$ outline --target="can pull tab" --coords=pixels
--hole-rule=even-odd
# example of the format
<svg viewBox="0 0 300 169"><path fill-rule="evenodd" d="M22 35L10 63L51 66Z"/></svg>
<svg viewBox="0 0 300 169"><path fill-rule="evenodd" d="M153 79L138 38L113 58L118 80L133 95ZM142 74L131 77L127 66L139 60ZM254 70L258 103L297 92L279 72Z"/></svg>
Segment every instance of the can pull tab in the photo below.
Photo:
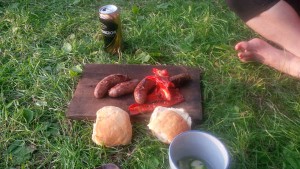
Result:
<svg viewBox="0 0 300 169"><path fill-rule="evenodd" d="M102 7L101 7L99 11L101 12L99 13L108 14L112 13L116 11L117 11L117 7L113 5L107 5Z"/></svg>
<svg viewBox="0 0 300 169"><path fill-rule="evenodd" d="M102 8L101 11L102 12L106 13L107 12L107 8Z"/></svg>

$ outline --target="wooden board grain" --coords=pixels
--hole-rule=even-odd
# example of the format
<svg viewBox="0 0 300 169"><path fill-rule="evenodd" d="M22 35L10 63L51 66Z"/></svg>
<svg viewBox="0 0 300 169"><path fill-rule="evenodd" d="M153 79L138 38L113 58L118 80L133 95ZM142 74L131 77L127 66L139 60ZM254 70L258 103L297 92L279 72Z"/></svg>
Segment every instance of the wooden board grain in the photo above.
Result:
<svg viewBox="0 0 300 169"><path fill-rule="evenodd" d="M180 91L183 95L185 99L185 102L175 105L172 107L180 108L184 108L190 115L194 123L199 123L202 119L202 105L200 85L200 76L201 72L198 68L194 68L182 66L175 66L169 65L165 66L159 65L141 65L107 64L86 64L84 67L83 72L77 86L72 99L69 105L66 114L68 118L76 120L96 120L96 111L104 106L117 106L128 112L128 106L135 102L132 94L131 94L117 98L111 98L107 96L100 99L96 99L93 94L94 89L98 82L106 76L117 73L126 74L131 78L136 78L140 80L146 76L152 75L152 68L167 69L170 75L175 75L180 73L187 72L191 75L192 81L180 88ZM131 116L131 121L142 122L148 122L152 113L147 113L136 116Z"/></svg>

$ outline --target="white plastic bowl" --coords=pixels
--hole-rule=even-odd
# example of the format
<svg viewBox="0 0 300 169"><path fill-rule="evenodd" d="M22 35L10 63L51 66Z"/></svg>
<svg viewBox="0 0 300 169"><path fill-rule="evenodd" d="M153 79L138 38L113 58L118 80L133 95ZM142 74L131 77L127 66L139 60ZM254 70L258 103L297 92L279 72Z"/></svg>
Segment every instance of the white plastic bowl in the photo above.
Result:
<svg viewBox="0 0 300 169"><path fill-rule="evenodd" d="M171 143L169 147L169 163L171 169L178 169L178 161L186 157L193 157L202 160L206 164L208 169L229 169L229 156L227 150L221 141L212 135L208 133L195 130L184 132L175 137Z"/></svg>

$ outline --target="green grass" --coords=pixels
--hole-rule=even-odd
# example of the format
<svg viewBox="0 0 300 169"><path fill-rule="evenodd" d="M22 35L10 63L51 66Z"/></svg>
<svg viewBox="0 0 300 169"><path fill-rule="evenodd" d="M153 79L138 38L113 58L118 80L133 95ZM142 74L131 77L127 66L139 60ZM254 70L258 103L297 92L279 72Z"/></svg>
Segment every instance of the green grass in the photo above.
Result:
<svg viewBox="0 0 300 169"><path fill-rule="evenodd" d="M300 88L299 81L260 64L242 64L237 58L233 47L236 42L259 36L250 30L229 10L223 1L183 1L179 0L165 1L136 1L54 0L50 1L22 0L0 0L0 134L0 168L93 168L102 164L112 162L129 169L168 169L168 146L156 140L150 133L146 126L141 124L134 124L134 133L132 143L128 146L109 148L97 146L91 141L92 121L73 121L66 118L65 113L80 76L79 70L85 63L142 64L159 64L182 65L199 67L203 71L202 78L204 117L203 122L194 128L212 133L224 142L231 155L231 167L236 169L245 168L276 169L280 168L293 169L300 168ZM112 3L118 5L121 9L124 39L127 47L121 59L115 56L111 56L103 51L97 9L101 6Z"/></svg>

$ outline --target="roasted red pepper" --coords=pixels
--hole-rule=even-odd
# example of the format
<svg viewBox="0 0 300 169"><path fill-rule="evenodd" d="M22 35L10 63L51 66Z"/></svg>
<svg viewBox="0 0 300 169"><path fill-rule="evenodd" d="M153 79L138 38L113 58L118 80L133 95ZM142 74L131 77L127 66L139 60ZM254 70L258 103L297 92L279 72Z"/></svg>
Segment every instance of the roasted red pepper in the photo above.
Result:
<svg viewBox="0 0 300 169"><path fill-rule="evenodd" d="M141 113L144 113L151 112L158 106L170 107L171 106L179 103L184 101L184 98L177 88L176 89L174 85L169 79L169 74L167 70L165 69L161 70L154 68L153 67L153 71L154 75L148 76L146 78L155 82L156 84L156 88L147 97L146 103L142 104L140 104L136 103L129 106L130 115L137 115Z"/></svg>
<svg viewBox="0 0 300 169"><path fill-rule="evenodd" d="M171 94L169 89L172 88L174 88L174 84L169 80L169 74L166 69L162 70L159 70L155 68L153 68L153 73L156 75L152 76L148 76L146 77L156 82L156 92L160 94L165 100L171 100Z"/></svg>
<svg viewBox="0 0 300 169"><path fill-rule="evenodd" d="M129 106L130 115L137 115L141 113L147 113L151 112L158 106L169 107L176 104L180 103L184 101L184 97L176 90L175 94L172 96L172 100L160 100L149 103L142 104L138 104L136 103Z"/></svg>

